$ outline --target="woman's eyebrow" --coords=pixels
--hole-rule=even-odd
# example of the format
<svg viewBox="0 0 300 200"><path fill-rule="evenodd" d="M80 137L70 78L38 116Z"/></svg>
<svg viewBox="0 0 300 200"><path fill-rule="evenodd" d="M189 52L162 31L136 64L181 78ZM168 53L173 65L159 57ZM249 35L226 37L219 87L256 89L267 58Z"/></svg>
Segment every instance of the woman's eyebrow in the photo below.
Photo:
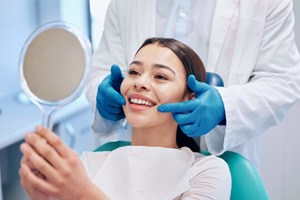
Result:
<svg viewBox="0 0 300 200"><path fill-rule="evenodd" d="M170 67L165 65L159 64L154 64L153 67L156 68L161 68L166 69L170 71L175 75L176 75L175 71Z"/></svg>
<svg viewBox="0 0 300 200"><path fill-rule="evenodd" d="M152 67L155 68L161 68L166 69L170 71L175 75L176 75L175 71L170 67L165 65L159 64L153 64ZM141 66L144 64L140 61L135 60L133 61L132 61L130 65L135 64L133 65Z"/></svg>
<svg viewBox="0 0 300 200"><path fill-rule="evenodd" d="M142 62L134 60L134 61L131 62L130 65L134 64L140 66L142 65Z"/></svg>

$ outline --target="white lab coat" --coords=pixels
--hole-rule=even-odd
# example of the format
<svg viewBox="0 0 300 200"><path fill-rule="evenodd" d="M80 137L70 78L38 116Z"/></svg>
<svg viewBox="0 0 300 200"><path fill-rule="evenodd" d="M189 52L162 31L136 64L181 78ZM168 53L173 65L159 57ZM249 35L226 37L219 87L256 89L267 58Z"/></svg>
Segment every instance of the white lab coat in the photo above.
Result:
<svg viewBox="0 0 300 200"><path fill-rule="evenodd" d="M216 72L224 79L225 88L218 88L224 103L227 122L226 126L219 126L203 137L201 143L212 153L218 155L230 150L240 153L257 165L258 159L258 136L263 133L270 127L280 122L285 114L296 100L300 97L300 57L294 39L294 21L292 0L217 0L212 25L206 70L210 72ZM131 1L121 0L112 0L107 12L103 36L98 49L94 54L93 67L87 90L88 97L94 108L97 88L101 81L108 74L112 63L120 66L124 73L132 60L136 51L145 39L155 36L155 22L156 0L135 0ZM97 127L107 128L100 119L96 121Z"/></svg>

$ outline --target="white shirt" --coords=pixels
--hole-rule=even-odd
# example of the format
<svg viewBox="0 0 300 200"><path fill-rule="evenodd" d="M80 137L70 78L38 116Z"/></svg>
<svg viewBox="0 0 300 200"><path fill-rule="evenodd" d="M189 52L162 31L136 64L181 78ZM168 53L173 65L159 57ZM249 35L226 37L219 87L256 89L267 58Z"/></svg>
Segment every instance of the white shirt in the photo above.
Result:
<svg viewBox="0 0 300 200"><path fill-rule="evenodd" d="M163 200L180 199L214 199L223 200L230 198L231 188L231 178L228 166L225 161L220 158L213 156L204 156L198 153L193 153L190 149L185 147L178 149L156 147L134 146L125 146L117 149L111 152L85 152L82 156L82 161L91 180L111 199L133 200L138 199L148 200L157 199Z"/></svg>

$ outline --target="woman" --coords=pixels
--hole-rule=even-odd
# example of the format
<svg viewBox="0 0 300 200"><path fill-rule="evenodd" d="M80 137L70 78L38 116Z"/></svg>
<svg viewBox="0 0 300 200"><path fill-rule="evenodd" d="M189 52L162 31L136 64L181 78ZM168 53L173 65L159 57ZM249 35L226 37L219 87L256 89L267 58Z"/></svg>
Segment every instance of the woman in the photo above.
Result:
<svg viewBox="0 0 300 200"><path fill-rule="evenodd" d="M61 199L191 199L229 199L231 188L231 179L228 167L224 161L214 156L204 156L197 152L192 139L184 137L171 113L162 113L157 111L157 107L162 104L185 101L194 97L190 89L195 89L197 85L189 84L194 88L187 88L187 80L196 83L194 80L196 75L198 81L205 81L205 69L200 59L192 49L180 42L173 39L155 38L147 39L137 52L134 59L130 65L127 76L123 81L119 89L126 100L123 110L129 123L132 127L132 145L119 148L111 152L85 152L82 156L82 160L70 149L64 145L60 139L50 131L42 127L38 127L35 134L26 134L25 143L21 145L21 150L24 155L21 161L20 173L22 185L32 199L46 199L50 197ZM113 67L111 71L119 71L118 67Z"/></svg>

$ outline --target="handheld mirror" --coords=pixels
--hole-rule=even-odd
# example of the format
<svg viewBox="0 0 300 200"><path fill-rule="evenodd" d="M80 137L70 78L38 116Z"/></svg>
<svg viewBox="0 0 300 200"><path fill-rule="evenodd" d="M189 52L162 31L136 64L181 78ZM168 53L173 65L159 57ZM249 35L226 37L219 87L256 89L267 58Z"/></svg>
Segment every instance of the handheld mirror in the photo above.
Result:
<svg viewBox="0 0 300 200"><path fill-rule="evenodd" d="M41 109L43 116L42 124L46 127L52 129L53 123L52 117L55 110L60 107L65 105L71 102L80 96L84 87L88 74L91 55L91 46L89 40L83 35L79 29L70 24L58 22L54 22L45 25L36 30L27 40L22 50L20 60L20 71L21 85L25 93L29 98L35 104Z"/></svg>

